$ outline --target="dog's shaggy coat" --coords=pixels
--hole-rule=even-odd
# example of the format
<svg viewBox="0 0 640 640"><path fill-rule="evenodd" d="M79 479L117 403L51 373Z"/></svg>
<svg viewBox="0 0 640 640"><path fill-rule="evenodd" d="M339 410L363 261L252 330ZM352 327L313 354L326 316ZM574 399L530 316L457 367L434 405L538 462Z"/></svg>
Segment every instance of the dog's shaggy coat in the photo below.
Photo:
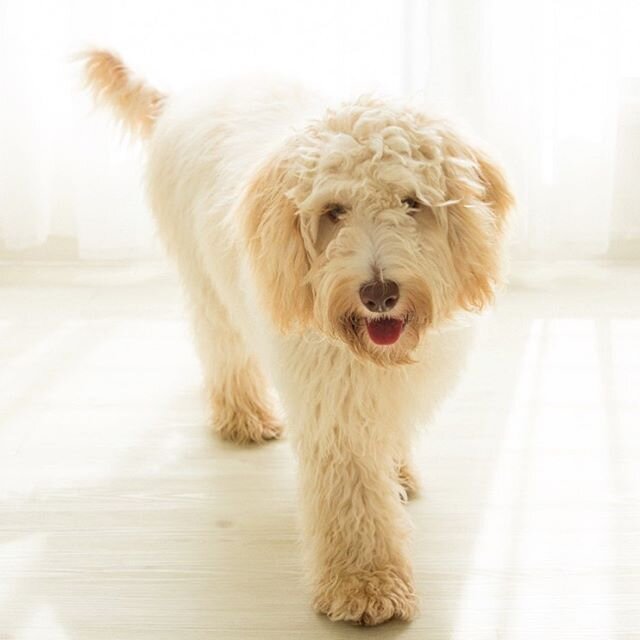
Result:
<svg viewBox="0 0 640 640"><path fill-rule="evenodd" d="M210 99L166 96L135 79L114 54L95 50L86 56L86 76L98 99L110 104L130 129L148 140L147 187L153 211L166 246L178 263L190 303L214 426L221 437L241 443L265 441L280 436L281 428L268 399L269 382L276 384L299 459L305 543L309 554L315 607L332 619L377 624L394 617L409 620L417 609L408 546L409 522L401 502L418 487L409 458L413 427L424 423L450 389L464 360L469 331L454 320L489 304L500 275L500 253L505 217L513 201L501 172L486 155L459 136L446 122L369 97L331 109L300 87L271 82L234 85ZM366 284L394 294L367 300L363 293Z"/></svg>

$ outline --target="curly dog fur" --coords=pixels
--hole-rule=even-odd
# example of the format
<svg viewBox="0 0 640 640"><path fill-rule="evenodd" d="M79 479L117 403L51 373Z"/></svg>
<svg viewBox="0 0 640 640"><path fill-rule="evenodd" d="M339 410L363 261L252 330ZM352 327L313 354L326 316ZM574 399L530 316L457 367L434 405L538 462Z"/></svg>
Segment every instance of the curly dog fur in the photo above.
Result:
<svg viewBox="0 0 640 640"><path fill-rule="evenodd" d="M86 76L98 99L108 103L132 131L146 139L148 154L147 184L150 201L163 241L177 262L188 296L215 429L224 438L244 444L278 438L282 429L271 408L267 389L274 383L283 403L299 463L305 541L317 610L334 619L374 625L392 618L411 619L417 607L409 550L410 523L401 502L418 489L409 454L414 427L425 423L453 385L462 366L469 339L470 317L491 303L500 275L503 229L513 199L500 169L476 146L469 143L447 123L409 107L367 97L332 108L301 87L273 81L238 82L212 95L165 96L134 77L116 56L103 50L86 53Z"/></svg>

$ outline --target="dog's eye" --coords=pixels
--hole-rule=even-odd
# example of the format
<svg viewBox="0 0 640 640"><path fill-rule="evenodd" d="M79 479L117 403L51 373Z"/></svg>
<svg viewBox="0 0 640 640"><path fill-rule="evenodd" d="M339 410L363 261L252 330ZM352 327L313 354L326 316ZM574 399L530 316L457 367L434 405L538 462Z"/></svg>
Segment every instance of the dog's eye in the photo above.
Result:
<svg viewBox="0 0 640 640"><path fill-rule="evenodd" d="M407 207L409 215L411 215L417 212L421 208L421 203L413 197L406 197L402 199L402 204Z"/></svg>
<svg viewBox="0 0 640 640"><path fill-rule="evenodd" d="M326 205L323 212L332 222L337 223L346 213L346 209L343 205L336 203L331 203Z"/></svg>

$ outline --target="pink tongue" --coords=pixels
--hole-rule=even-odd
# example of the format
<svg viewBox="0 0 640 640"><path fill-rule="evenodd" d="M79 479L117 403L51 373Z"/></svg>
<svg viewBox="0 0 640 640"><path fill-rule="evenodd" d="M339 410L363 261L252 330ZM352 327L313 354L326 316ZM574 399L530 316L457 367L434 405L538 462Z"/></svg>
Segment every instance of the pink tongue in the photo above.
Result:
<svg viewBox="0 0 640 640"><path fill-rule="evenodd" d="M386 318L381 320L368 321L366 326L370 338L375 344L382 345L390 345L394 343L398 340L403 329L403 322L399 319Z"/></svg>

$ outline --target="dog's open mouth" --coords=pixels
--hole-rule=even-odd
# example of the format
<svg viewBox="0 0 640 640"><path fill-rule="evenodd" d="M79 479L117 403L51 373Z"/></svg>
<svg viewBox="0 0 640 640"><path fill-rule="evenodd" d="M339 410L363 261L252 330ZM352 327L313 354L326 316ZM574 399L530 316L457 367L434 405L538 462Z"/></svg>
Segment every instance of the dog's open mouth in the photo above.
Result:
<svg viewBox="0 0 640 640"><path fill-rule="evenodd" d="M400 337L405 325L405 320L398 318L392 318L391 317L376 319L367 319L366 326L369 337L376 345L386 346L394 344Z"/></svg>

